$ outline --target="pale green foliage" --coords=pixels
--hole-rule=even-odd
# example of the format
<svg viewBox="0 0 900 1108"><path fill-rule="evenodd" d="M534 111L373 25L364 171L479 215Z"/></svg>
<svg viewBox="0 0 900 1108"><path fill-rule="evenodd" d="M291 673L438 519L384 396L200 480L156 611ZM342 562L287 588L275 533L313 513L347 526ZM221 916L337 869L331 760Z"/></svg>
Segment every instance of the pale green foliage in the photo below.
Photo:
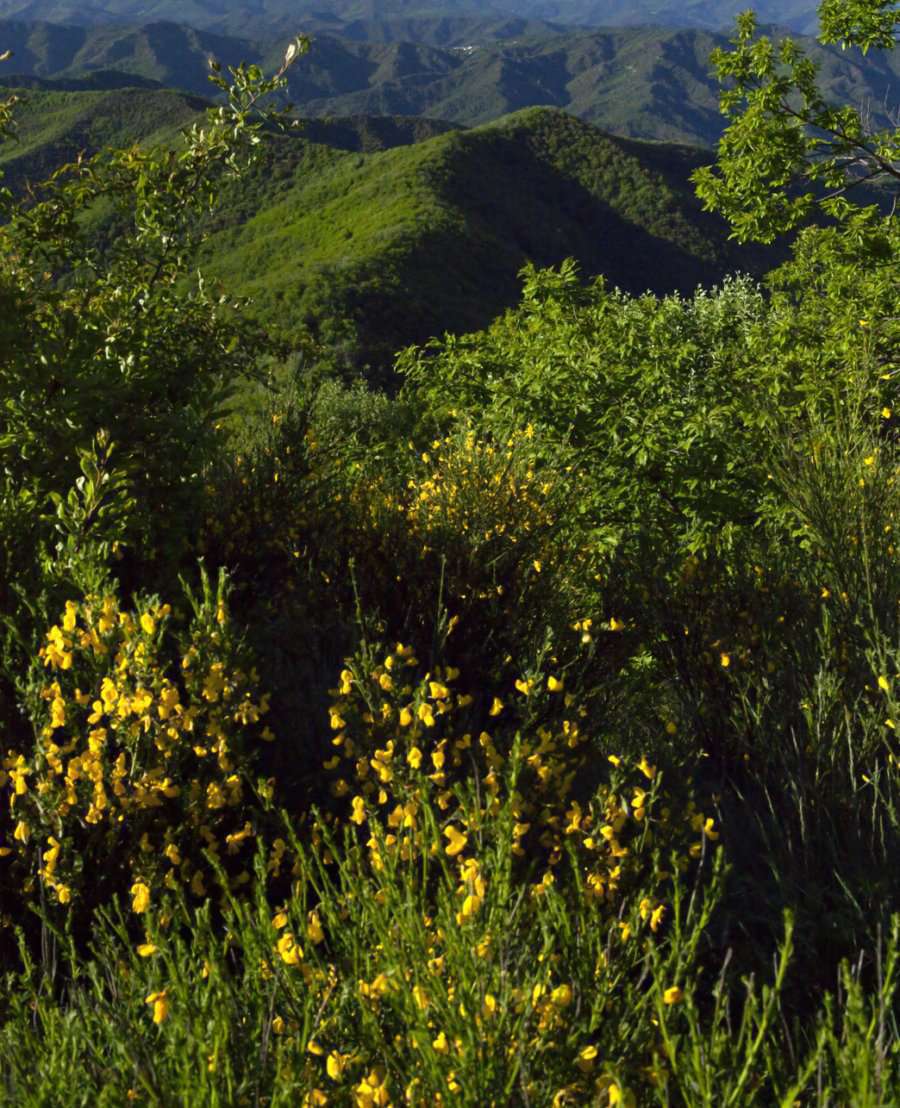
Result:
<svg viewBox="0 0 900 1108"><path fill-rule="evenodd" d="M805 222L819 203L830 217L852 221L857 228L877 217L877 210L870 203L861 209L846 197L863 184L887 185L896 192L900 181L900 134L896 129L870 130L865 111L852 106L828 104L816 86L817 67L790 37L777 43L767 36L756 37L756 24L752 11L739 16L733 51L714 51L712 58L723 86L720 110L731 120L719 144L717 164L697 171L693 177L706 209L720 211L732 224L734 238L767 242ZM889 0L838 1L821 6L822 41L863 48L892 46L898 18L897 5Z"/></svg>
<svg viewBox="0 0 900 1108"><path fill-rule="evenodd" d="M273 345L235 316L234 305L191 272L202 214L215 204L224 178L240 173L259 150L264 127L284 120L261 109L261 99L284 85L284 69L301 52L305 42L297 40L281 71L269 80L255 67L235 67L227 81L214 70L212 78L226 100L185 132L179 149L114 149L63 167L35 190L34 202L17 205L0 229L0 493L4 523L18 528L19 506L26 504L31 533L4 531L0 546L0 565L8 588L19 595L0 600L0 614L20 637L36 624L23 610L38 603L42 589L72 580L74 541L84 571L89 555L105 563L112 544L178 564L202 496L201 478L216 450L216 424L237 377L254 372L257 358ZM14 96L0 104L0 136L14 140ZM101 208L112 212L114 233L103 237L93 232L90 219ZM95 474L83 469L96 444L104 458ZM58 560L58 530L69 525L68 552ZM111 498L117 499L115 534L109 533L110 512ZM15 557L16 547L32 550L33 558ZM65 500L69 515L56 514Z"/></svg>

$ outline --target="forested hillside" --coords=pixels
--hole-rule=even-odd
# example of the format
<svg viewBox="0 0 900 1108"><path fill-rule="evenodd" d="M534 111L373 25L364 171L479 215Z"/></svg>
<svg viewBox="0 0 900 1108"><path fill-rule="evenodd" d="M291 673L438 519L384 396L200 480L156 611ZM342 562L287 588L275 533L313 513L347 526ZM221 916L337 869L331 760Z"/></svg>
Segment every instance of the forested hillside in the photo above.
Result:
<svg viewBox="0 0 900 1108"><path fill-rule="evenodd" d="M197 258L207 274L235 294L252 298L252 312L261 322L335 346L348 370L364 365L387 381L394 351L446 330L460 332L484 326L519 297L519 271L528 261L544 267L574 257L585 275L603 275L610 285L631 292L690 292L739 268L759 276L780 256L776 250L742 247L728 241L726 223L701 211L688 178L706 157L688 148L615 140L563 112L533 108L467 132L421 118L353 117L342 120L308 120L292 134L274 137L257 166L223 194ZM80 154L137 141L176 143L177 127L197 118L202 106L196 99L163 90L65 91L34 89L18 113L18 140L0 155L9 186L18 191ZM101 204L91 223L100 237L116 233L117 223Z"/></svg>
<svg viewBox="0 0 900 1108"><path fill-rule="evenodd" d="M726 127L715 153L613 137L554 107L532 107L467 130L407 117L311 120L305 133L284 105L286 81L308 62L303 37L282 46L270 77L258 65L211 66L214 102L157 88L11 88L0 100L0 138L9 180L0 193L0 1098L2 1106L249 1105L367 1108L883 1108L900 1103L900 566L899 134L864 110L824 98L798 43L771 40L747 13L714 61ZM874 54L895 49L900 22L881 0L821 0L821 40ZM418 331L423 339L386 357L391 339ZM32 179L83 143L75 159L40 182ZM761 279L729 271L755 258Z"/></svg>
<svg viewBox="0 0 900 1108"><path fill-rule="evenodd" d="M499 23L482 35L460 37L460 45L434 43L427 38L376 41L317 31L303 66L290 72L287 93L302 116L421 115L473 126L529 106L557 106L617 135L713 147L725 124L718 109L718 88L708 60L712 49L728 46L727 34L698 30L642 26L617 30L541 33L526 38L521 28ZM280 46L262 37L249 41L246 28L261 37L264 27L249 21L237 39L183 25L160 22L136 27L79 28L0 22L0 35L14 53L9 72L72 81L109 73L127 73L200 95L209 95L207 60L212 55L227 67L242 59L273 69L278 65ZM803 39L803 46L820 66L820 85L825 96L866 109L877 128L887 126L900 98L900 50L869 56ZM426 33L417 25L408 26L410 36Z"/></svg>

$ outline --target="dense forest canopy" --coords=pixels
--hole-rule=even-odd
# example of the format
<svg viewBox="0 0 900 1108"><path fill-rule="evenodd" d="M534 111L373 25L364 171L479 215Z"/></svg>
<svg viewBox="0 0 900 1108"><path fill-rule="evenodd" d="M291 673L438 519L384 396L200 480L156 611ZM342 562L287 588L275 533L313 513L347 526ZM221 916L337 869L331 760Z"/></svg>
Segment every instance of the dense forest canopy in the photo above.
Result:
<svg viewBox="0 0 900 1108"><path fill-rule="evenodd" d="M895 124L822 91L816 64L792 38L764 33L749 12L713 57L725 125L713 166L604 137L561 111L532 110L475 130L412 135L407 124L329 122L334 143L302 141L281 93L310 55L302 35L271 66L210 63L215 100L207 106L154 98L160 122L120 146L99 142L37 183L29 170L0 194L0 1042L0 1100L11 1104L600 1105L850 1105L873 1108L900 1102L898 839L900 835L900 598L898 447L900 134ZM473 211L464 191L492 193L496 255L515 226L526 244L517 300L471 331L444 332L399 351L381 380L346 354L346 316L319 330L287 326L277 304L247 304L215 263L251 222L235 215L276 182L291 150L281 201L314 250L312 211L352 195L341 226L355 234L392 202L377 167L405 167L395 189L429 227L441 212L440 260ZM564 175L573 223L620 235L619 254L648 273L632 287L585 270L595 255L544 267L513 206L502 207L503 163L544 182L522 209L544 224ZM899 16L892 0L823 0L817 15L821 46L894 50ZM654 284L663 260L732 258L742 242L777 264L761 278L735 273L666 294ZM41 147L23 88L0 100L3 152ZM397 265L398 288L443 303L437 267L410 272ZM39 89L63 115L85 90ZM185 113L178 135L163 126L171 103ZM259 279L282 262L256 253ZM714 217L727 220L731 240L713 238ZM492 239L485 212L471 246ZM127 120L90 123L124 135Z"/></svg>

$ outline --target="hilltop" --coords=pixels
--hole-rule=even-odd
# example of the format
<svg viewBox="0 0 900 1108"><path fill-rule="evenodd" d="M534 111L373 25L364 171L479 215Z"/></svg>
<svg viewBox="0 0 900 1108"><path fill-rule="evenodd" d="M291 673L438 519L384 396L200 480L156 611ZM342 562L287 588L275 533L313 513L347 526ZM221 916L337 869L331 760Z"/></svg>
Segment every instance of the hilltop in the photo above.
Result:
<svg viewBox="0 0 900 1108"><path fill-rule="evenodd" d="M340 336L380 366L388 366L394 349L444 331L459 332L482 327L518 299L520 270L528 260L544 267L574 256L585 276L602 274L610 284L631 292L692 292L698 284L711 285L738 267L760 274L774 261L772 252L739 248L728 241L724 223L700 211L687 175L706 159L702 152L673 145L650 145L612 137L557 109L529 109L473 130L454 130L411 144L362 155L307 140L276 141L266 163L226 201L202 253L204 269L234 291L253 297L261 317L306 325L328 337Z"/></svg>
<svg viewBox="0 0 900 1108"><path fill-rule="evenodd" d="M328 345L341 345L352 365L365 360L384 369L397 348L441 332L480 328L517 300L520 270L527 261L546 266L574 256L585 275L602 274L610 284L631 292L691 292L698 284L711 285L737 267L760 275L774 260L771 252L734 246L719 219L701 212L688 177L707 157L702 151L675 144L651 144L614 137L556 108L530 108L470 130L419 117L350 117L306 120L297 134L274 135L263 163L224 196L199 259L205 272L236 294L253 297L256 316L294 334L308 327ZM178 128L194 120L206 102L194 96L154 87L78 91L45 82L30 90L19 116L19 141L2 147L0 165L14 190L47 175L64 162L113 144L177 142Z"/></svg>

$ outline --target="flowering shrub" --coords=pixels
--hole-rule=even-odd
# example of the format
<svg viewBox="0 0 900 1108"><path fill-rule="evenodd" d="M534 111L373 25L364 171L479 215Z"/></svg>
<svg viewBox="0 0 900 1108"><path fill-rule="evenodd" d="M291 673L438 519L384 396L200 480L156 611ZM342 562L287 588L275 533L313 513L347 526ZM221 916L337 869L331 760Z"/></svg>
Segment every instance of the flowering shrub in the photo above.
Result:
<svg viewBox="0 0 900 1108"><path fill-rule="evenodd" d="M688 800L680 817L658 797L657 768L644 759L629 767L613 752L602 763L580 727L586 714L565 690L564 677L534 672L518 678L508 693L485 700L464 689L458 669L445 665L425 674L412 648L399 643L371 668L365 660L343 671L329 713L334 753L323 765L332 776L331 795L350 804L338 817L371 831L367 844L371 866L383 867L385 850L403 862L417 862L424 851L434 853L433 833L418 816L424 809L437 813L441 848L458 866L465 906L456 920L460 925L476 913L483 896L479 862L466 856L492 832L500 811L507 808L513 821L501 831L512 840L512 855L543 874L530 893L537 896L554 881L554 872L569 854L583 871L586 894L619 908L624 890L654 872L661 885L668 877L672 857L684 867L700 853L704 841L719 838L712 818L701 815Z"/></svg>
<svg viewBox="0 0 900 1108"><path fill-rule="evenodd" d="M611 753L592 776L582 718L560 675L532 673L519 678L508 692L483 699L466 692L461 674L449 665L425 673L411 647L402 644L373 661L371 650L343 669L328 713L333 753L326 761L332 808L316 818L300 840L290 833L294 881L290 897L273 908L268 966L279 977L296 974L320 998L315 1029L279 1016L275 1035L309 1036L302 1085L313 1103L329 1103L330 1090L343 1085L356 1105L502 1103L510 1081L519 1082L536 1103L629 1103L631 1083L658 1079L662 1043L648 1014L681 1003L684 906L676 892L677 870L683 874L718 836L714 820L687 802L664 795L660 772L644 758L632 764ZM624 1057L614 1044L619 1005L641 1012L641 1031ZM699 934L707 917L695 918L684 933Z"/></svg>
<svg viewBox="0 0 900 1108"><path fill-rule="evenodd" d="M61 905L82 894L95 900L107 886L130 887L135 911L144 912L157 889L187 887L198 898L206 894L210 867L204 853L229 866L238 885L250 879L241 862L255 835L255 816L251 815L248 775L258 741L272 737L261 721L269 705L230 625L223 577L216 592L204 579L204 594L183 637L173 633L171 605L145 599L126 610L113 594L67 602L59 620L46 633L26 702L36 734L32 748L7 750L0 779L8 794L8 823L0 832L2 863L20 872L25 893L33 898L42 886Z"/></svg>

